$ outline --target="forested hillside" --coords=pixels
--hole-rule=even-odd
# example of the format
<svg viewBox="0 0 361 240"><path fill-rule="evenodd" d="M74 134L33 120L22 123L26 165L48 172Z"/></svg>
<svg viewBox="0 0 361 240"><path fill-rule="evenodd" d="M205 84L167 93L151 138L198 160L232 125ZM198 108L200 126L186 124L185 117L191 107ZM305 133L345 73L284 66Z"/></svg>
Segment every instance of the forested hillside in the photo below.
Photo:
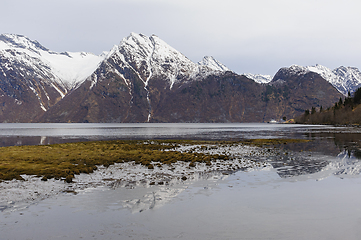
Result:
<svg viewBox="0 0 361 240"><path fill-rule="evenodd" d="M305 110L304 114L300 116L295 119L296 123L319 124L333 124L350 125L348 124L357 125L361 125L361 88L358 88L353 95L352 97L350 92L346 98L341 98L332 106L325 109L322 106L318 108L312 107L309 111L309 109Z"/></svg>

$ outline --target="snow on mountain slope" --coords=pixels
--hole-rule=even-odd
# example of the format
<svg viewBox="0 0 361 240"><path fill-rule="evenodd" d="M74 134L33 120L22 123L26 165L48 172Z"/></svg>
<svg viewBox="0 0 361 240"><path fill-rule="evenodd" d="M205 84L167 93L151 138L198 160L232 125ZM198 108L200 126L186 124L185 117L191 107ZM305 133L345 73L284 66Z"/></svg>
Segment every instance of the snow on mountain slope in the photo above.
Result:
<svg viewBox="0 0 361 240"><path fill-rule="evenodd" d="M142 66L146 68L148 81L152 74L159 76L162 76L169 80L172 86L179 78L194 78L217 72L230 70L213 58L212 59L205 57L209 62L202 61L206 64L198 64L194 63L181 53L172 47L155 35L148 37L142 34L131 33L131 35L123 39L119 46L120 51L124 56L125 60L128 62L134 61L139 70ZM147 66L143 66L145 61Z"/></svg>
<svg viewBox="0 0 361 240"><path fill-rule="evenodd" d="M132 65L134 69L141 73L142 68L145 75L143 80L146 86L150 78L154 75L163 76L169 80L172 86L177 79L177 75L194 75L198 70L194 63L192 62L182 54L154 35L148 37L141 34L131 33L131 35L123 39L119 46L119 51L124 57L125 61Z"/></svg>
<svg viewBox="0 0 361 240"><path fill-rule="evenodd" d="M42 46L39 42L35 41L33 41L24 36L20 35L12 34L4 34L0 35L0 50L11 48L24 49L31 49L36 52L40 50L43 51L49 51L48 49Z"/></svg>
<svg viewBox="0 0 361 240"><path fill-rule="evenodd" d="M248 78L253 80L258 83L262 84L266 84L272 81L273 76L269 75L253 74L248 73L246 74L242 74Z"/></svg>
<svg viewBox="0 0 361 240"><path fill-rule="evenodd" d="M361 87L361 73L358 68L352 67L346 67L342 66L333 70L321 65L317 64L314 66L303 66L293 65L286 69L291 74L304 74L308 72L314 72L318 74L323 78L329 82L341 93L346 96L348 95L348 92L352 93L357 90L357 88ZM276 80L278 79L273 79Z"/></svg>
<svg viewBox="0 0 361 240"><path fill-rule="evenodd" d="M346 67L342 66L333 70L330 69L321 65L316 64L315 66L309 66L305 67L306 70L317 73L320 75L334 86L340 92L346 96L348 95L348 92L352 93L358 88L361 86L361 73L358 68L352 67Z"/></svg>
<svg viewBox="0 0 361 240"><path fill-rule="evenodd" d="M118 66L132 69L136 72L146 87L152 77L156 76L168 81L171 89L176 82L192 79L196 79L200 77L204 77L210 74L215 74L230 70L214 58L206 57L199 63L194 63L181 53L172 47L155 35L149 37L142 34L131 33L130 35L122 40L118 46L114 46L112 50L108 54L105 59L109 59L113 58L113 61L117 62ZM96 78L92 77L93 85L94 86Z"/></svg>
<svg viewBox="0 0 361 240"><path fill-rule="evenodd" d="M337 89L345 95L347 95L349 90L351 94L352 93L356 91L360 86L361 88L361 73L358 68L352 67L346 67L342 66L338 68L337 68L332 71L337 77L334 82L331 82Z"/></svg>
<svg viewBox="0 0 361 240"><path fill-rule="evenodd" d="M12 34L4 34L0 36L0 54L4 55L13 62L19 62L35 69L43 73L50 80L54 81L63 87L67 91L75 87L89 76L96 69L100 62L104 59L105 55L97 56L91 53L77 52L73 53L69 52L63 53L58 53L50 51L41 45L37 41L33 41L24 36Z"/></svg>
<svg viewBox="0 0 361 240"><path fill-rule="evenodd" d="M54 54L45 52L41 55L46 61L50 63L51 68L55 75L59 77L65 87L69 90L75 87L93 73L99 64L104 58L100 56L95 55L91 53L79 52L67 52L63 54Z"/></svg>

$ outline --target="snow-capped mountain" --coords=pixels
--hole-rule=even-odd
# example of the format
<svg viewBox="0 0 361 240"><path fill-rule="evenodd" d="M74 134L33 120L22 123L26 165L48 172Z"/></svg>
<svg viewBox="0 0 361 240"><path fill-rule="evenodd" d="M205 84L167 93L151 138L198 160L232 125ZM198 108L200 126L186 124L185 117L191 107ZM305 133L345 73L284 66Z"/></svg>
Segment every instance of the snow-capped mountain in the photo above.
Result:
<svg viewBox="0 0 361 240"><path fill-rule="evenodd" d="M352 67L346 67L342 66L337 68L333 70L330 69L321 65L314 65L316 66L305 67L310 71L311 71L315 72L319 74L325 79L328 81L343 94L346 96L348 95L348 92L352 93L357 90L357 88L361 87L361 73L358 68Z"/></svg>
<svg viewBox="0 0 361 240"><path fill-rule="evenodd" d="M212 57L206 57L198 64L194 63L181 53L166 43L155 35L149 37L142 34L131 33L130 35L122 40L119 45L114 46L105 59L110 59L122 68L125 68L133 70L137 73L147 88L150 79L156 76L161 77L168 81L170 88L172 88L175 83L188 79L195 79L200 77L204 77L210 74L215 74L230 70ZM98 77L91 76L94 85ZM118 72L120 76L124 77L123 74Z"/></svg>
<svg viewBox="0 0 361 240"><path fill-rule="evenodd" d="M101 110L107 112L102 115L108 116L108 120L100 120L103 121L121 121L138 121L142 122L151 120L153 116L155 109L161 99L165 95L176 86L179 87L190 82L201 80L210 75L220 75L229 70L228 68L213 58L209 57L205 57L201 63L194 63L181 53L166 43L158 37L154 35L149 37L142 34L131 33L130 35L122 40L119 45L115 45L100 64L96 70L85 80L83 85L88 87L90 91L95 91L106 86L109 93L111 85L117 89L122 89L122 93L115 93L123 96L121 105L118 101L117 106L124 106L115 113L113 109L108 109L105 107ZM71 93L68 99L74 98L76 94L80 95L80 90ZM135 112L133 109L141 106L141 110ZM68 114L76 110L69 109ZM68 106L71 103L61 103ZM58 121L56 120L46 120L49 121ZM115 99L109 99L111 102Z"/></svg>
<svg viewBox="0 0 361 240"><path fill-rule="evenodd" d="M14 122L32 121L40 116L60 100L71 90L78 86L94 71L105 56L96 56L90 53L78 52L74 53L70 52L58 53L51 51L43 46L38 42L21 35L11 34L2 34L0 37L0 99L3 103L3 107L0 115L0 121L16 121Z"/></svg>
<svg viewBox="0 0 361 240"><path fill-rule="evenodd" d="M339 92L346 96L348 95L348 92L352 93L357 90L357 88L361 87L361 73L358 68L352 67L346 67L342 66L333 70L321 65L317 64L314 66L305 66L293 65L287 68L290 74L304 74L308 72L313 72L318 74L333 85ZM274 79L275 81L278 79Z"/></svg>
<svg viewBox="0 0 361 240"><path fill-rule="evenodd" d="M47 78L48 80L61 86L65 92L69 91L87 78L96 69L100 62L104 59L105 55L97 56L91 53L79 52L73 52L57 53L49 50L36 41L33 41L24 36L12 34L4 34L0 36L0 53L2 57L7 58L10 63L3 65L0 70L4 75L11 65L10 64L18 64L25 65L36 73ZM63 93L59 88L59 93Z"/></svg>
<svg viewBox="0 0 361 240"><path fill-rule="evenodd" d="M323 99L312 88L315 82L309 79L304 80L302 88L295 88L295 84L300 82L291 73L291 80L278 86L274 85L270 88L264 84L260 84L243 75L236 74L212 57L205 57L196 64L155 35L149 36L132 33L109 51L97 56L91 53L75 52L58 53L49 50L37 42L20 35L6 34L0 36L0 108L0 122L255 122L269 121L270 118L292 117L316 102L325 106L339 100L339 93L328 83L318 75L316 88L321 88L327 97ZM254 75L258 82L269 82L269 76Z"/></svg>

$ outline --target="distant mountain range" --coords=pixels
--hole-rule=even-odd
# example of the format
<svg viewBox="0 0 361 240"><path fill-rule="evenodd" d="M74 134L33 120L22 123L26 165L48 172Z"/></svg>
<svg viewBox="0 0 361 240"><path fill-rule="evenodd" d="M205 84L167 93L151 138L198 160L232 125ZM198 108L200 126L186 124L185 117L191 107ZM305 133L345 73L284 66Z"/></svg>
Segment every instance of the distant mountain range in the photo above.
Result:
<svg viewBox="0 0 361 240"><path fill-rule="evenodd" d="M104 52L98 56L90 53L78 52L57 53L49 50L36 41L31 40L24 36L12 34L0 34L0 122L262 122L284 117L288 119L300 114L310 107L329 106L349 92L353 92L361 85L361 74L357 68L341 67L334 70L318 65L311 67L292 66L287 68L282 68L272 77L267 75L237 74L212 57L204 57L199 63L194 63L182 54L154 35L149 37L141 34L132 33L108 52Z"/></svg>

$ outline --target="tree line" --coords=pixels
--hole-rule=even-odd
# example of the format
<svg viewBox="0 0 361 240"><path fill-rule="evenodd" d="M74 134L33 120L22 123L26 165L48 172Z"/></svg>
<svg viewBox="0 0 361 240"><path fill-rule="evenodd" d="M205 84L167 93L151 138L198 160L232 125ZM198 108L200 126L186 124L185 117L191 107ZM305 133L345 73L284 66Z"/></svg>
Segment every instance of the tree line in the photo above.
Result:
<svg viewBox="0 0 361 240"><path fill-rule="evenodd" d="M295 120L296 123L319 124L333 124L348 125L350 124L357 125L361 124L361 88L359 88L353 93L352 97L349 91L347 97L343 98L340 97L339 101L332 106L325 109L321 106L318 108L312 106L311 109L306 109L303 115L296 117Z"/></svg>

